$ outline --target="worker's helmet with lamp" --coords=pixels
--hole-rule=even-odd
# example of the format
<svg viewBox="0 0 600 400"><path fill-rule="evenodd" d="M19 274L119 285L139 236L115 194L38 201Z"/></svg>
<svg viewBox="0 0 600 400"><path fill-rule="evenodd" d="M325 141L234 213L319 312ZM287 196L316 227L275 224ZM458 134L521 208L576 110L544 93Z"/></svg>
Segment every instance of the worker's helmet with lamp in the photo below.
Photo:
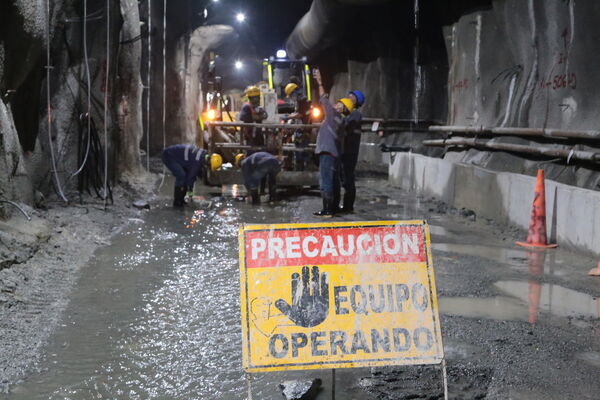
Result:
<svg viewBox="0 0 600 400"><path fill-rule="evenodd" d="M209 158L207 155L207 160L210 165L210 167L211 171L215 171L222 167L223 161L223 159L221 155L216 153L211 154Z"/></svg>
<svg viewBox="0 0 600 400"><path fill-rule="evenodd" d="M236 167L240 168L241 166L241 162L244 158L246 156L242 153L238 153L235 157L235 163Z"/></svg>
<svg viewBox="0 0 600 400"><path fill-rule="evenodd" d="M261 92L259 88L256 86L250 86L246 89L246 91L245 93L248 98L253 97L260 96Z"/></svg>
<svg viewBox="0 0 600 400"><path fill-rule="evenodd" d="M284 89L285 94L288 98L298 87L298 85L294 83L290 83L286 85Z"/></svg>
<svg viewBox="0 0 600 400"><path fill-rule="evenodd" d="M347 98L342 98L337 101L341 103L342 103L347 111L348 115L350 113L354 110L354 104L351 99Z"/></svg>
<svg viewBox="0 0 600 400"><path fill-rule="evenodd" d="M349 95L353 95L356 99L356 108L360 107L364 104L365 100L365 95L359 90L349 91Z"/></svg>

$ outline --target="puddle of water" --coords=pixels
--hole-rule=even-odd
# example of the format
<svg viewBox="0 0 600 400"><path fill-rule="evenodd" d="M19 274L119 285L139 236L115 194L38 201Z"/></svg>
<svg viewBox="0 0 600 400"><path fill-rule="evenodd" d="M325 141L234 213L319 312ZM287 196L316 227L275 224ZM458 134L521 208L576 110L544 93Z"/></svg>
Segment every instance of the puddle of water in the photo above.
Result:
<svg viewBox="0 0 600 400"><path fill-rule="evenodd" d="M509 295L519 299L528 304L533 310L537 310L536 314L543 313L548 313L558 317L596 319L600 317L600 300L586 294L557 285L549 284L541 284L533 280L527 282L517 281L502 281L495 283L495 286Z"/></svg>
<svg viewBox="0 0 600 400"><path fill-rule="evenodd" d="M509 248L494 246L474 244L435 243L432 243L432 250L471 255L480 257L497 262L514 266L521 266L526 265L528 251L515 248Z"/></svg>
<svg viewBox="0 0 600 400"><path fill-rule="evenodd" d="M503 281L495 283L496 287L510 296L500 296L485 298L459 297L441 297L439 301L440 311L444 314L473 318L513 321L526 321L532 323L537 323L541 316L546 314L561 318L577 319L570 322L583 328L589 327L589 320L594 320L600 318L600 300L586 294L556 285L539 283L533 280L527 282L513 281Z"/></svg>
<svg viewBox="0 0 600 400"><path fill-rule="evenodd" d="M448 338L446 338L443 343L444 349L444 354L447 359L468 359L479 358L483 356L484 352L480 347L475 346Z"/></svg>
<svg viewBox="0 0 600 400"><path fill-rule="evenodd" d="M527 307L517 299L498 296L499 297L483 298L457 297L440 297L439 302L440 313L469 318L503 320L512 320L527 321L528 317Z"/></svg>
<svg viewBox="0 0 600 400"><path fill-rule="evenodd" d="M243 185L234 184L231 184L227 185L222 185L221 192L222 196L228 198L234 198L243 197L247 196L247 192L245 186Z"/></svg>

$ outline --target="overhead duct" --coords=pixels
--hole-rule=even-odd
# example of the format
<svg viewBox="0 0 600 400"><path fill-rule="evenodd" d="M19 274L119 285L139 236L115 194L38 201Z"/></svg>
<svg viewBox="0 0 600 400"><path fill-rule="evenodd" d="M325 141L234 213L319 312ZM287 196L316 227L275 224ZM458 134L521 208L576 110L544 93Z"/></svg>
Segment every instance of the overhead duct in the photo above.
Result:
<svg viewBox="0 0 600 400"><path fill-rule="evenodd" d="M288 55L293 58L299 58L305 56L309 58L313 57L323 50L333 45L345 32L345 26L355 15L359 10L358 6L373 5L387 2L390 0L314 0L309 11L304 15L288 38L286 44L286 48Z"/></svg>

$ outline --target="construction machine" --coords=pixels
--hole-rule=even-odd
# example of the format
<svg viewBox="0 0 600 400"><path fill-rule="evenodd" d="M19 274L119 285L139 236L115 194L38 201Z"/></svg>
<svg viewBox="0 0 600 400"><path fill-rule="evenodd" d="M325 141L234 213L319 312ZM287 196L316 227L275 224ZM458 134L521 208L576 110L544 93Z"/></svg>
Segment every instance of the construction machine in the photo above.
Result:
<svg viewBox="0 0 600 400"><path fill-rule="evenodd" d="M263 61L263 81L256 84L261 92L260 107L266 111L267 117L260 123L244 123L236 120L243 101L222 93L220 80L215 79L216 84L201 118L201 127L204 132L203 145L210 153L218 153L223 157L224 165L219 171L208 171L204 182L210 185L226 185L243 183L241 173L235 166L234 158L239 152L248 154L258 151L266 151L279 156L283 159L283 167L277 178L279 186L310 187L318 187L318 167L314 153L317 132L322 116L321 108L311 104L310 116L303 121L288 118L296 109L295 100L285 96L285 86L292 81L297 84L303 96L311 103L314 98L312 91L314 87L310 68L305 59L291 60L284 57L271 57ZM264 136L264 144L257 146L246 142L244 132L250 130Z"/></svg>

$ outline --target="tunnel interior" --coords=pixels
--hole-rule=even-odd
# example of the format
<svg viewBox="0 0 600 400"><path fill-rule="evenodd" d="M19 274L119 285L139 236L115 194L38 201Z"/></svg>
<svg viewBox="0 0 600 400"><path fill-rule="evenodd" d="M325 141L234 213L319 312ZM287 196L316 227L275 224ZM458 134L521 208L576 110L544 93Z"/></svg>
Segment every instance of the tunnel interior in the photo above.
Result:
<svg viewBox="0 0 600 400"><path fill-rule="evenodd" d="M592 22L600 7L595 2L559 0L546 2L503 0L422 1L416 0L390 1L306 0L287 3L263 0L218 2L185 0L175 3L153 0L139 2L90 0L49 2L50 7L29 0L2 3L0 38L0 88L5 109L2 160L9 172L1 180L21 183L4 185L8 197L20 196L30 202L32 189L56 194L58 180L73 189L77 180L71 177L84 161L76 148L84 143L90 120L101 135L106 125L107 137L97 140L109 149L109 174L114 181L124 174L137 174L149 166L145 155L156 156L169 144L195 141L202 131L197 118L204 106L209 61L213 58L225 91L238 92L262 79L262 61L284 48L290 58L306 58L309 65L321 69L325 87L334 99L343 97L352 89L362 89L368 100L362 110L365 117L403 121L384 135L366 132L362 141L388 148L408 149L412 152L501 171L533 175L541 162L553 180L595 190L599 186L596 139L583 137L553 138L548 135L490 134L489 129L529 128L540 130L594 131L596 123L596 73L593 43L599 33ZM585 152L590 160L559 156L556 161L530 150L541 147ZM474 142L464 128L481 127L485 141ZM429 126L455 126L461 132L431 132ZM438 144L449 138L461 145ZM49 69L46 60L48 45L51 53ZM244 22L234 20L242 12L246 18ZM50 90L50 109L47 103L47 86ZM376 154L373 162L381 164L381 157ZM527 151L509 150L522 145ZM48 168L53 157L58 166Z"/></svg>

